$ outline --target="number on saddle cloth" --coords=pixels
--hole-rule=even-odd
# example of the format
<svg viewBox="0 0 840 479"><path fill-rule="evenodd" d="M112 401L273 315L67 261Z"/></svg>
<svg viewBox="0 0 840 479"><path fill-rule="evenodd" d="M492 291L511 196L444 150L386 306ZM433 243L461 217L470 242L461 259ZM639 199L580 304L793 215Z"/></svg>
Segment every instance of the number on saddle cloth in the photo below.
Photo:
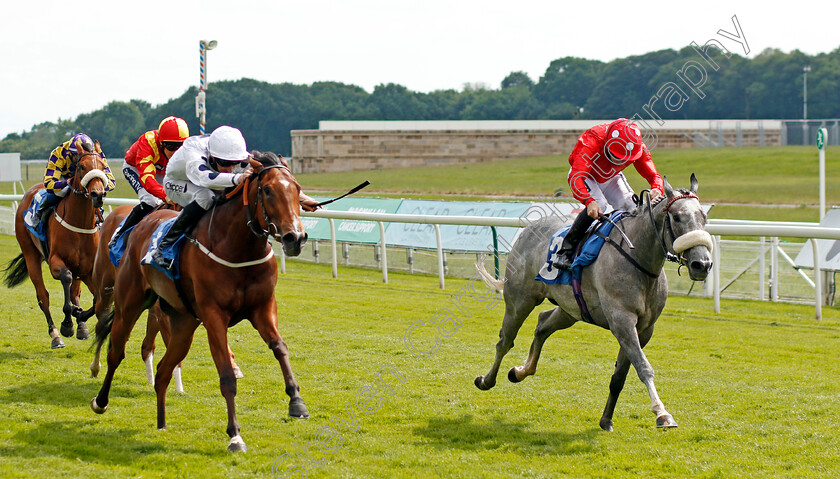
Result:
<svg viewBox="0 0 840 479"><path fill-rule="evenodd" d="M47 192L44 188L33 195L30 205L23 213L23 217L26 228L34 234L40 241L45 242L47 241L46 232L46 222L40 221L36 227L31 226L34 221L33 217L38 210L41 204L43 203L47 193Z"/></svg>
<svg viewBox="0 0 840 479"><path fill-rule="evenodd" d="M583 268L593 263L597 257L605 241L604 237L608 236L612 230L614 224L607 222L602 223L594 223L583 240L581 240L576 249L576 254L570 270L560 270L554 266L565 235L569 229L569 225L565 226L555 233L550 241L546 261L541 268L535 279L548 284L561 284L572 285L574 275L579 278ZM615 211L609 216L613 221L617 221L625 213L621 211ZM598 235L593 233L597 231Z"/></svg>

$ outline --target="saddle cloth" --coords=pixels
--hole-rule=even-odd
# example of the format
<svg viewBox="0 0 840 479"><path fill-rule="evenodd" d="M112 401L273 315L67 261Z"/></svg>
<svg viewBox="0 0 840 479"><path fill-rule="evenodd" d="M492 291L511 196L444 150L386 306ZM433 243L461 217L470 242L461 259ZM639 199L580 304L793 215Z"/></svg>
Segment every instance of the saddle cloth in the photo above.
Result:
<svg viewBox="0 0 840 479"><path fill-rule="evenodd" d="M23 213L24 223L28 230L32 232L40 241L44 242L47 240L46 233L46 222L40 222L37 228L33 228L31 224L33 220L32 218L35 213L43 202L44 198L46 194L46 190L42 189L35 194L29 207Z"/></svg>
<svg viewBox="0 0 840 479"><path fill-rule="evenodd" d="M566 225L553 235L549 245L546 261L535 278L547 284L559 284L572 285L574 276L579 279L583 268L593 263L597 257L605 241L603 237L594 234L596 231L605 237L609 235L613 227L613 223L605 222L595 222L588 230L582 245L578 245L572 266L569 270L561 270L554 266L558 259L559 253L563 240L571 225ZM621 211L615 211L610 214L610 219L616 221L625 213Z"/></svg>
<svg viewBox="0 0 840 479"><path fill-rule="evenodd" d="M176 280L180 278L180 269L179 260L181 251L186 235L183 235L169 247L161 250L162 256L168 260L172 260L174 266L171 272L159 265L152 260L152 253L157 247L160 241L166 234L177 219L176 216L158 225L153 234L148 248L141 260L141 264L146 265L151 265L163 272L172 280ZM121 241L125 236L124 234Z"/></svg>
<svg viewBox="0 0 840 479"><path fill-rule="evenodd" d="M121 259L124 254L127 240L129 232L135 228L136 225L131 227L127 230L122 232L116 243L109 249L109 259L115 267L118 266ZM114 234L122 228L127 218L126 216L120 223L118 227L114 232Z"/></svg>

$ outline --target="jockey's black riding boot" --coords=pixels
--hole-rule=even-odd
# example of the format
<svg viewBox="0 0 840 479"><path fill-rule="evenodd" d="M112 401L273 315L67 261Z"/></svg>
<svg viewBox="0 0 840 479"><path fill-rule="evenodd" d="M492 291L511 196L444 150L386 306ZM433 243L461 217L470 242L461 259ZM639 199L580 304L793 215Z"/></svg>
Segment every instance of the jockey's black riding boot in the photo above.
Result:
<svg viewBox="0 0 840 479"><path fill-rule="evenodd" d="M171 271L173 264L162 256L162 251L173 244L184 234L188 232L191 228L201 217L205 212L204 208L200 206L197 202L193 201L184 207L170 228L168 232L160 241L157 248L153 253L152 260L157 264Z"/></svg>
<svg viewBox="0 0 840 479"><path fill-rule="evenodd" d="M573 253L579 241L594 220L587 214L586 210L582 210L578 215L570 229L565 236L561 247L558 253L558 259L554 266L560 269L565 270L570 269L573 261Z"/></svg>
<svg viewBox="0 0 840 479"><path fill-rule="evenodd" d="M109 249L113 247L119 237L123 235L125 231L134 226L155 208L150 205L141 202L141 203L134 207L124 221L122 225L114 234L108 245Z"/></svg>
<svg viewBox="0 0 840 479"><path fill-rule="evenodd" d="M60 196L50 193L48 193L44 198L38 208L32 216L31 221L32 227L37 228L41 222L42 223L46 221L50 209L56 206L62 198Z"/></svg>

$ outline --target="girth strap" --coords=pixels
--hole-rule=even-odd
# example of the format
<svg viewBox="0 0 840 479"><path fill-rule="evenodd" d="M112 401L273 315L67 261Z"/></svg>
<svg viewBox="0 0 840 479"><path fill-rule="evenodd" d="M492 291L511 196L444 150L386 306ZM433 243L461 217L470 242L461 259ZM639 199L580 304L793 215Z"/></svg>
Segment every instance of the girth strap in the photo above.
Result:
<svg viewBox="0 0 840 479"><path fill-rule="evenodd" d="M659 274L652 273L642 266L629 254L625 251L608 236L604 236L599 233L594 233L602 238L611 245L623 256L635 267L648 276L654 279L658 278Z"/></svg>

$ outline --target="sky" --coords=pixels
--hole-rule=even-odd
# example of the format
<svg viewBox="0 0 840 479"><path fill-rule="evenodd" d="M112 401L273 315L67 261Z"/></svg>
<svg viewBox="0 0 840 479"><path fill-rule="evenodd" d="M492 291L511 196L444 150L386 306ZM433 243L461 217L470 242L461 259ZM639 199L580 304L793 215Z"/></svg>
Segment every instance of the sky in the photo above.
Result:
<svg viewBox="0 0 840 479"><path fill-rule="evenodd" d="M157 106L199 84L199 40L217 40L218 46L207 54L208 96L212 95L214 81L250 78L273 83L309 84L319 81L335 81L359 86L370 92L379 84L398 83L414 91L461 90L466 83L496 87L512 71L525 71L536 83L554 59L571 56L604 61L718 39L740 55L752 58L768 47L814 55L840 48L840 1L785 2L748 1L634 1L486 0L233 0L148 0L142 3L107 0L42 0L5 2L0 37L0 139L13 132L20 133L41 122L68 119L100 109L112 101L143 100ZM721 37L719 30L737 34L732 17L738 19L746 46Z"/></svg>

